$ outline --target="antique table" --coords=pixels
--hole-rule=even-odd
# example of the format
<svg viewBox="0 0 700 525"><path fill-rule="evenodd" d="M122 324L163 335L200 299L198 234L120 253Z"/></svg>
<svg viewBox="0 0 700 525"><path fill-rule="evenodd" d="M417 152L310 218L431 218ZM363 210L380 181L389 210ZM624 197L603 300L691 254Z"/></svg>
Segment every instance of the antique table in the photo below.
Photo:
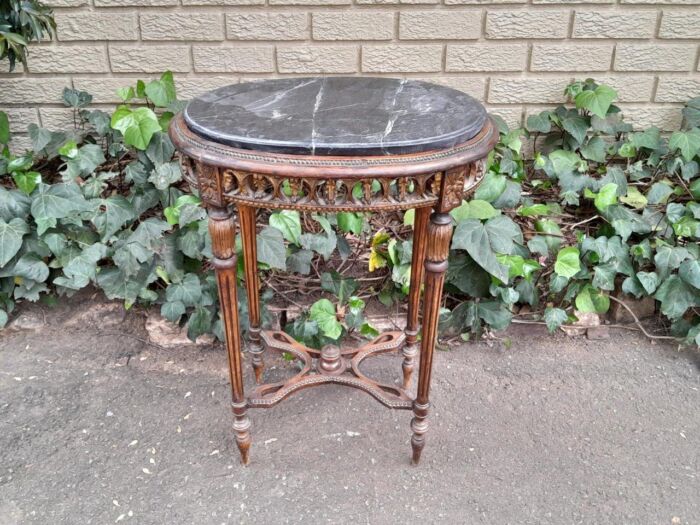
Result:
<svg viewBox="0 0 700 525"><path fill-rule="evenodd" d="M449 88L418 81L385 78L331 77L269 80L226 86L195 98L171 123L170 136L180 153L185 176L198 191L207 210L228 355L236 439L243 463L247 464L251 441L248 408L271 407L299 389L330 383L362 389L389 408L413 410L412 429L413 462L418 463L425 442L433 352L452 229L451 211L476 186L481 176L480 165L497 140L498 133L483 107L470 96ZM258 208L323 212L416 210L407 321L404 332L386 332L360 348L340 348L331 344L319 350L305 347L283 332L261 330L256 247L256 212ZM242 348L236 292L237 257L232 206L236 207L240 224L249 312L249 350L257 385L245 396L241 358ZM376 382L360 372L360 363L370 355L402 349L403 387ZM300 372L286 381L263 384L263 349L290 353L303 364ZM415 398L408 394L418 345L421 284L424 290L417 392Z"/></svg>

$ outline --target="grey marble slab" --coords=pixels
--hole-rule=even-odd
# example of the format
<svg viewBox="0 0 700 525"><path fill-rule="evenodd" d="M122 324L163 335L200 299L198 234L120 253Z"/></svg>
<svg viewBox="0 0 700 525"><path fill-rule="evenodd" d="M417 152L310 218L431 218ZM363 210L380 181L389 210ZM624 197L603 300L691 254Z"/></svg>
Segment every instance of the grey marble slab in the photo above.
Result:
<svg viewBox="0 0 700 525"><path fill-rule="evenodd" d="M457 90L421 81L365 77L316 77L275 79L225 86L197 97L187 105L184 115L186 123L195 133L216 142L246 149L292 154L337 155L383 155L413 153L450 147L470 139L480 131L487 118L485 108L473 98Z"/></svg>

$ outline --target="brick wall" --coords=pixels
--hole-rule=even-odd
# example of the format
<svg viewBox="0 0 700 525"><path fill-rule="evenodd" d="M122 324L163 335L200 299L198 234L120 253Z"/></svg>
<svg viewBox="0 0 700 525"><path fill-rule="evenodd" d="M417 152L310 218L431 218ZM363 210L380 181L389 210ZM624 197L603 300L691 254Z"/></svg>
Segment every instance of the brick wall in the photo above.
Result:
<svg viewBox="0 0 700 525"><path fill-rule="evenodd" d="M139 78L149 78L169 68L175 73L181 99L227 83L285 75L342 74L404 76L440 82L470 93L515 126L531 112L563 100L563 88L571 79L593 77L616 87L627 118L637 126L657 125L666 131L677 127L680 119L679 105L690 97L700 95L700 0L323 0L49 0L55 11L59 41L32 46L28 70L0 76L0 109L8 111L18 130L33 122L54 129L70 124L59 98L64 85L91 91L97 103L112 106L118 101L114 90ZM23 147L27 138L19 136L15 144Z"/></svg>

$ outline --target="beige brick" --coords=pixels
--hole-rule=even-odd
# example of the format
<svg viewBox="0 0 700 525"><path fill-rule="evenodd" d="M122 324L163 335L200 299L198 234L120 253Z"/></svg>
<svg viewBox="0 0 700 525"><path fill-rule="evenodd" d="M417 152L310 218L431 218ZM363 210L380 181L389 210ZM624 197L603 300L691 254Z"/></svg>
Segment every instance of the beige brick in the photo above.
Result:
<svg viewBox="0 0 700 525"><path fill-rule="evenodd" d="M217 46L193 45L194 70L198 72L249 72L256 73L274 71L273 46Z"/></svg>
<svg viewBox="0 0 700 525"><path fill-rule="evenodd" d="M73 87L70 78L4 78L0 79L0 104L27 104L62 103L62 92L65 87Z"/></svg>
<svg viewBox="0 0 700 525"><path fill-rule="evenodd" d="M89 0L44 0L43 2L46 6L51 7L78 7L85 6L89 5Z"/></svg>
<svg viewBox="0 0 700 525"><path fill-rule="evenodd" d="M528 44L485 44L447 45L446 71L521 71L525 70L528 51Z"/></svg>
<svg viewBox="0 0 700 525"><path fill-rule="evenodd" d="M615 0L532 0L534 4L547 4L551 5L555 4L559 5L570 4L611 4L615 3Z"/></svg>
<svg viewBox="0 0 700 525"><path fill-rule="evenodd" d="M570 16L568 11L530 10L526 11L488 11L485 30L487 38L498 39L531 38L563 38L567 37Z"/></svg>
<svg viewBox="0 0 700 525"><path fill-rule="evenodd" d="M445 0L445 5L480 5L503 4L520 4L527 3L527 0Z"/></svg>
<svg viewBox="0 0 700 525"><path fill-rule="evenodd" d="M534 44L532 48L531 71L606 71L610 69L614 44L593 45L589 44L552 44Z"/></svg>
<svg viewBox="0 0 700 525"><path fill-rule="evenodd" d="M565 101L564 88L569 84L571 79L567 77L516 78L491 78L487 102L501 104L530 103L540 104L545 103L560 103Z"/></svg>
<svg viewBox="0 0 700 525"><path fill-rule="evenodd" d="M194 97L211 90L228 85L238 83L240 79L236 76L217 76L213 77L181 78L175 78L178 99L183 100L188 100Z"/></svg>
<svg viewBox="0 0 700 525"><path fill-rule="evenodd" d="M480 11L464 11L450 10L448 11L405 11L400 14L399 25L399 38L405 40L434 39L478 39L481 35L481 24L482 16Z"/></svg>
<svg viewBox="0 0 700 525"><path fill-rule="evenodd" d="M138 7L161 6L172 6L178 4L178 0L94 0L95 6L100 7L134 6Z"/></svg>
<svg viewBox="0 0 700 525"><path fill-rule="evenodd" d="M700 0L620 0L622 4L648 4L659 5L663 4L674 5L693 5L700 4Z"/></svg>
<svg viewBox="0 0 700 525"><path fill-rule="evenodd" d="M106 49L104 44L97 43L91 45L43 46L32 46L29 52L28 69L30 73L101 73L109 71Z"/></svg>
<svg viewBox="0 0 700 525"><path fill-rule="evenodd" d="M74 129L73 109L63 107L61 108L41 108L39 110L42 128L43 127L53 131L68 131Z"/></svg>
<svg viewBox="0 0 700 525"><path fill-rule="evenodd" d="M215 13L188 13L149 13L140 15L141 36L143 40L188 40L217 41L224 40L223 15Z"/></svg>
<svg viewBox="0 0 700 525"><path fill-rule="evenodd" d="M398 4L405 5L432 4L439 4L441 0L355 0L355 4L366 5L394 5Z"/></svg>
<svg viewBox="0 0 700 525"><path fill-rule="evenodd" d="M13 135L17 133L26 132L27 128L30 124L39 124L38 114L38 110L35 108L9 107L0 107L0 111L7 114L9 121L11 133Z"/></svg>
<svg viewBox="0 0 700 525"><path fill-rule="evenodd" d="M659 37L666 39L676 39L681 38L696 39L700 39L700 12L693 12L683 11L675 12L663 11L662 18L659 30Z"/></svg>
<svg viewBox="0 0 700 525"><path fill-rule="evenodd" d="M510 129L515 129L522 126L523 118L523 109L520 107L487 107L489 114L496 115L502 118L506 123Z"/></svg>
<svg viewBox="0 0 700 525"><path fill-rule="evenodd" d="M700 96L700 76L688 77L672 77L660 76L658 84L655 99L658 102L685 102L694 97Z"/></svg>
<svg viewBox="0 0 700 525"><path fill-rule="evenodd" d="M56 12L55 17L57 26L58 41L103 40L138 40L138 28L137 17L135 13L80 12L72 11L70 12Z"/></svg>
<svg viewBox="0 0 700 525"><path fill-rule="evenodd" d="M315 40L392 40L394 32L394 14L389 12L354 11L356 12L324 12L314 13L312 19L312 35Z"/></svg>
<svg viewBox="0 0 700 525"><path fill-rule="evenodd" d="M93 103L103 103L107 104L120 103L121 100L116 93L119 88L130 86L135 86L137 81L141 77L109 77L105 78L85 77L73 77L73 87L78 90L82 90L90 93L93 97ZM148 80L144 77L143 80Z"/></svg>
<svg viewBox="0 0 700 525"><path fill-rule="evenodd" d="M616 90L618 94L618 102L649 102L651 98L655 81L655 77L651 76L624 75L616 76L601 76L597 73L594 77L597 83L608 85ZM583 74L578 78L584 78Z"/></svg>
<svg viewBox="0 0 700 525"><path fill-rule="evenodd" d="M405 45L391 45L379 46L365 45L362 49L362 72L432 72L441 70L443 46L434 44L426 45Z"/></svg>
<svg viewBox="0 0 700 525"><path fill-rule="evenodd" d="M231 6L254 5L264 5L265 0L182 0L183 5L188 6Z"/></svg>
<svg viewBox="0 0 700 525"><path fill-rule="evenodd" d="M696 53L695 46L689 46L685 44L640 44L618 43L615 58L615 70L620 71L688 71L693 67Z"/></svg>
<svg viewBox="0 0 700 525"><path fill-rule="evenodd" d="M309 16L305 13L283 12L242 12L240 13L227 13L226 18L226 29L228 38L238 40L303 40L309 37Z"/></svg>
<svg viewBox="0 0 700 525"><path fill-rule="evenodd" d="M110 45L109 52L112 71L126 73L131 72L158 73L168 70L175 72L188 72L190 68L189 45L133 46Z"/></svg>
<svg viewBox="0 0 700 525"><path fill-rule="evenodd" d="M584 12L576 11L572 34L573 38L652 38L656 27L657 11L626 11L620 12L610 12L606 11Z"/></svg>
<svg viewBox="0 0 700 525"><path fill-rule="evenodd" d="M302 45L298 46L277 46L277 61L279 73L351 73L357 71L358 55L358 46L334 46L330 45L318 46L311 46Z"/></svg>
<svg viewBox="0 0 700 525"><path fill-rule="evenodd" d="M269 4L273 6L276 5L306 5L310 6L327 5L344 5L351 4L352 0L269 0Z"/></svg>
<svg viewBox="0 0 700 525"><path fill-rule="evenodd" d="M630 124L636 129L643 129L654 126L663 131L674 131L679 129L682 118L681 107L670 107L666 106L662 107L650 107L644 106L638 107L632 106L630 107L622 107L623 116L626 122Z"/></svg>
<svg viewBox="0 0 700 525"><path fill-rule="evenodd" d="M436 76L432 77L419 78L422 80L440 85L446 86L463 92L482 102L485 100L485 94L486 80L483 78L460 76Z"/></svg>
<svg viewBox="0 0 700 525"><path fill-rule="evenodd" d="M32 150L32 142L31 137L27 134L12 134L10 138L10 142L9 147L10 152L15 155L21 155L28 151Z"/></svg>

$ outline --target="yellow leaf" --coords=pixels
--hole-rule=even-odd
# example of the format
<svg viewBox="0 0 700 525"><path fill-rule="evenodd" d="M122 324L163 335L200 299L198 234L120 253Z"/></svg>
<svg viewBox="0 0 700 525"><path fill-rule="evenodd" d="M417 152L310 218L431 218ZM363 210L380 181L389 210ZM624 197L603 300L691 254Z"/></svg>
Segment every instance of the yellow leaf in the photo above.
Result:
<svg viewBox="0 0 700 525"><path fill-rule="evenodd" d="M390 235L386 232L379 230L373 237L371 245L374 247L385 243L390 239Z"/></svg>
<svg viewBox="0 0 700 525"><path fill-rule="evenodd" d="M385 258L379 252L372 248L369 259L369 271L372 272L376 269L382 268L387 266L387 262Z"/></svg>

